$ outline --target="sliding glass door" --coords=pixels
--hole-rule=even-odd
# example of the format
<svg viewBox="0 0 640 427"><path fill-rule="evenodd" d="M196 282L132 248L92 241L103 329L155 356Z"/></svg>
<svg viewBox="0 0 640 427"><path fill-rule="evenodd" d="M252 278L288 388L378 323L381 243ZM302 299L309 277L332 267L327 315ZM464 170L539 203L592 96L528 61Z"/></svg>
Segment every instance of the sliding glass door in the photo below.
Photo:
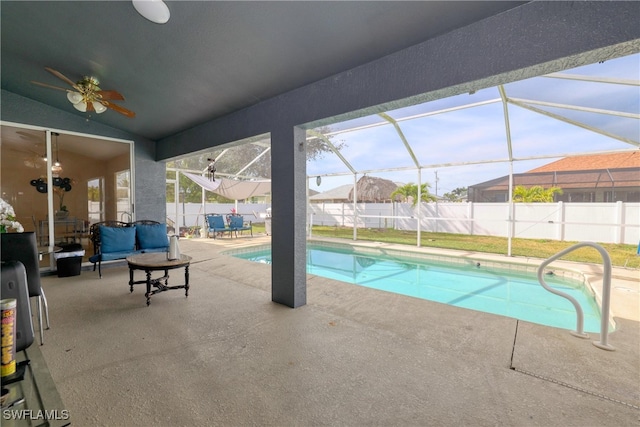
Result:
<svg viewBox="0 0 640 427"><path fill-rule="evenodd" d="M35 231L42 253L46 254L69 243L81 243L85 249L86 259L94 252L88 240L88 229L91 224L105 220L120 220L124 212L131 212L132 199L132 142L3 122L1 126L0 153L0 188L2 199L13 206L17 219L27 231ZM53 256L43 256L41 267L53 267Z"/></svg>

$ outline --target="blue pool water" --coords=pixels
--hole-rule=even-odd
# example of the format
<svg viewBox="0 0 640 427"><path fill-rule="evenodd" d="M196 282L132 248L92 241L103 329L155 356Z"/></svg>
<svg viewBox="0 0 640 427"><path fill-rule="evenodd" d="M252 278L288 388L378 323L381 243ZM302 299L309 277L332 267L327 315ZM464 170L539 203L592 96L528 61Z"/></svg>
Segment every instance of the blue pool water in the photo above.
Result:
<svg viewBox="0 0 640 427"><path fill-rule="evenodd" d="M307 273L349 283L466 308L505 316L545 325L572 330L576 329L576 310L569 301L544 290L538 281L535 273L519 272L474 264L456 264L418 260L414 258L386 257L358 253L352 249L307 246ZM595 300L582 283L553 276L544 276L547 284L570 295L579 301L584 313L584 331L597 333L600 329L600 311ZM256 262L271 263L271 249L262 249L249 252L230 254L236 257Z"/></svg>

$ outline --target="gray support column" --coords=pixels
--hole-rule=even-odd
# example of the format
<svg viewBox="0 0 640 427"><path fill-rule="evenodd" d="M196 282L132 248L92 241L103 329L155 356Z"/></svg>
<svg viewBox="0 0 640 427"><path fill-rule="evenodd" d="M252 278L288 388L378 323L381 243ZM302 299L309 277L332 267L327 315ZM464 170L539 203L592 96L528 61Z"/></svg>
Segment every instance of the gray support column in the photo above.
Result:
<svg viewBox="0 0 640 427"><path fill-rule="evenodd" d="M306 304L306 178L306 130L292 126L282 125L271 133L272 163L272 301L295 308Z"/></svg>

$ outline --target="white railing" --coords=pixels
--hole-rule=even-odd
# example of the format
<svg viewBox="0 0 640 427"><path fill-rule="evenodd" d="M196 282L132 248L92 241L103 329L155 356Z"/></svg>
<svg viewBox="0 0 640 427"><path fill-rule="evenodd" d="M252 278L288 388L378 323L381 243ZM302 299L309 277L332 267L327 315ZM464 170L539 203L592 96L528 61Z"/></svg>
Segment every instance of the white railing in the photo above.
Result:
<svg viewBox="0 0 640 427"><path fill-rule="evenodd" d="M600 342L592 342L596 347L614 352L615 348L607 343L609 322L610 293L611 281L611 271L612 269L610 256L602 246L592 242L581 242L559 252L546 260L540 265L537 272L537 276L540 283L547 291L565 298L569 300L575 307L577 316L577 322L576 331L570 332L575 336L582 338L590 337L583 331L584 321L583 312L581 307L577 300L571 296L548 286L543 277L545 267L555 260L581 247L590 246L598 250L603 259L603 287L602 298L601 319Z"/></svg>

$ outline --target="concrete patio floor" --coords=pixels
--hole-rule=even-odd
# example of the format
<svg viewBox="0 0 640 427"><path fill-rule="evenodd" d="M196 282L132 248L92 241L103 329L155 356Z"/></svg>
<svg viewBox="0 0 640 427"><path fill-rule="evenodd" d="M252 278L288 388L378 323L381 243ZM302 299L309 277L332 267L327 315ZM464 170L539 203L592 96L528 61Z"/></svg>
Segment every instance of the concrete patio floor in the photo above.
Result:
<svg viewBox="0 0 640 427"><path fill-rule="evenodd" d="M522 426L633 426L640 425L640 339L638 271L614 270L613 303L618 329L608 337L616 352L596 349L597 333L587 340L572 337L568 331L337 282L317 276L308 277L307 305L293 309L271 302L271 267L219 254L230 248L269 242L266 237L230 239L180 240L181 252L192 256L189 298L180 289L154 295L148 308L141 284L130 294L126 264L103 269L103 279L91 270L70 278L43 277L43 284L50 306L51 328L45 332L45 344L40 347L73 424L81 426L352 426L499 425ZM182 282L182 270L173 270L170 283ZM586 266L596 277L598 268ZM616 304L626 306L616 313Z"/></svg>

